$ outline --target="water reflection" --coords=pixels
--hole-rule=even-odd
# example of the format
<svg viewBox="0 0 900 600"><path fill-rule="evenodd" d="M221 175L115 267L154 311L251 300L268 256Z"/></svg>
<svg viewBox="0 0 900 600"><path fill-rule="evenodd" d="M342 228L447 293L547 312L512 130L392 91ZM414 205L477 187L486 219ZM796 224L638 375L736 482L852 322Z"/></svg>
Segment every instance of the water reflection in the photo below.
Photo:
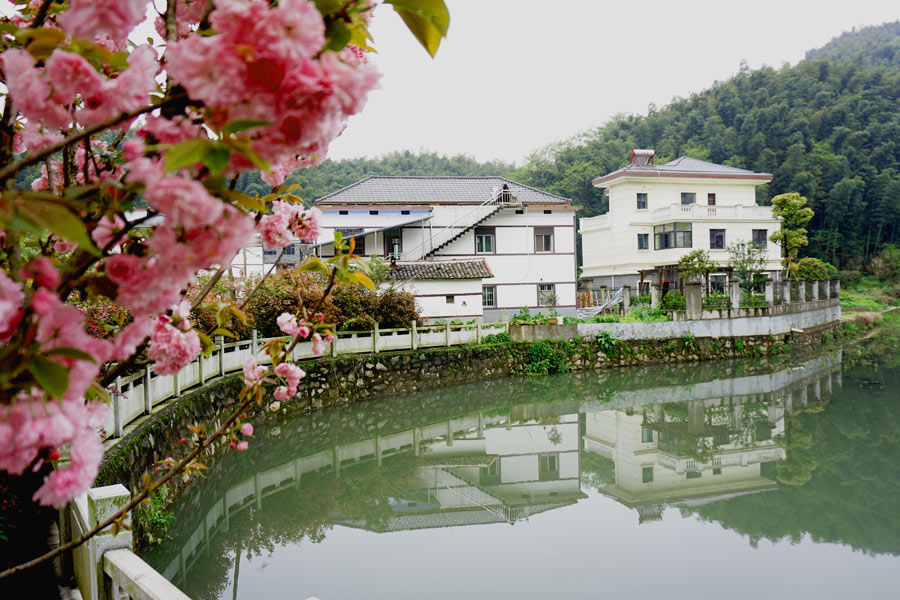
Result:
<svg viewBox="0 0 900 600"><path fill-rule="evenodd" d="M840 352L776 368L764 361L633 369L550 378L502 380L326 411L258 430L258 451L225 458L214 465L209 476L178 505L172 539L148 553L148 561L196 598L218 597L238 577L236 555L272 551L280 545L322 541L333 525L377 532L394 532L497 523L514 524L585 499L593 489L630 509L639 524L661 520L668 506L718 521L757 540L761 534L745 521L729 523L724 514L706 510L741 500L748 515L755 509L744 499L768 491L807 483L818 466L806 454L815 441L796 414L819 413L841 386Z"/></svg>

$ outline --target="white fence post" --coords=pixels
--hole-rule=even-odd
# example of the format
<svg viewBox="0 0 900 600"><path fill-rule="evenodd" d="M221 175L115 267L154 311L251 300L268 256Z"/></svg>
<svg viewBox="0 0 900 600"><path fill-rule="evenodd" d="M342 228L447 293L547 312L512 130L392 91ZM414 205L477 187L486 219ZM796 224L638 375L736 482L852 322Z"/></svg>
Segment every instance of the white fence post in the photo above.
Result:
<svg viewBox="0 0 900 600"><path fill-rule="evenodd" d="M103 565L103 553L108 550L120 548L132 549L132 534L130 529L119 528L116 534L112 533L111 525L73 551L76 580L86 600L99 600L106 598ZM90 489L85 498L73 500L73 535L78 538L99 523L113 515L130 501L131 496L127 488L121 484ZM125 516L123 523L127 526L131 527L131 517L130 513Z"/></svg>
<svg viewBox="0 0 900 600"><path fill-rule="evenodd" d="M448 348L451 344L450 343L450 334L451 330L450 329L450 325L449 320L445 325L445 344Z"/></svg>
<svg viewBox="0 0 900 600"><path fill-rule="evenodd" d="M225 373L225 345L224 336L217 336L217 343L219 351L219 375L224 377Z"/></svg>
<svg viewBox="0 0 900 600"><path fill-rule="evenodd" d="M379 324L376 322L374 325L373 334L372 332L373 338L373 352L378 354L379 350Z"/></svg>
<svg viewBox="0 0 900 600"><path fill-rule="evenodd" d="M173 374L173 397L181 397L180 381L179 379L180 371Z"/></svg>
<svg viewBox="0 0 900 600"><path fill-rule="evenodd" d="M333 331L333 338L331 344L331 357L337 357L339 353L338 350L338 341L339 337L337 331Z"/></svg>
<svg viewBox="0 0 900 600"><path fill-rule="evenodd" d="M482 325L479 321L476 324L476 342L477 344L481 344L482 340Z"/></svg>
<svg viewBox="0 0 900 600"><path fill-rule="evenodd" d="M153 404L151 396L151 388L150 384L151 378L151 370L149 364L145 365L144 374L144 382L143 386L144 390L144 410L146 415L150 415L152 411L152 406Z"/></svg>
<svg viewBox="0 0 900 600"><path fill-rule="evenodd" d="M205 358L202 352L198 357L198 367L199 381L200 385L204 385L205 383L204 362Z"/></svg>
<svg viewBox="0 0 900 600"><path fill-rule="evenodd" d="M113 395L114 428L114 435L117 437L121 437L123 428L122 417L122 412L120 398L122 395L122 386L121 377L116 377L116 391Z"/></svg>
<svg viewBox="0 0 900 600"><path fill-rule="evenodd" d="M252 344L251 348L252 356L255 360L258 350L258 331L254 328L251 333L251 342Z"/></svg>
<svg viewBox="0 0 900 600"><path fill-rule="evenodd" d="M410 344L411 350L415 350L417 346L417 342L416 338L417 334L417 324L415 320L411 321L410 336L411 339Z"/></svg>

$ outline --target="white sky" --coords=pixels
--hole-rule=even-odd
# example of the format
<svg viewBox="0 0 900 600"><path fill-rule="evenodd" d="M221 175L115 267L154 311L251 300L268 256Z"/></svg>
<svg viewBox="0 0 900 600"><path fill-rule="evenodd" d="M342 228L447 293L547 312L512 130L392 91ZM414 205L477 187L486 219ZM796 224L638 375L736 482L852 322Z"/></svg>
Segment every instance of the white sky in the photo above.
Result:
<svg viewBox="0 0 900 600"><path fill-rule="evenodd" d="M601 124L617 113L645 113L650 102L662 107L677 96L686 97L736 73L742 58L753 68L799 62L808 49L816 48L855 26L878 24L900 18L900 5L894 0L815 1L801 0L758 0L754 2L678 0L446 0L452 17L449 35L432 61L388 5L377 7L372 31L379 54L373 58L383 74L381 89L372 93L363 112L352 118L344 135L333 143L328 156L334 159L381 155L394 150L428 150L450 155L467 154L481 161L497 159L521 163L532 150Z"/></svg>

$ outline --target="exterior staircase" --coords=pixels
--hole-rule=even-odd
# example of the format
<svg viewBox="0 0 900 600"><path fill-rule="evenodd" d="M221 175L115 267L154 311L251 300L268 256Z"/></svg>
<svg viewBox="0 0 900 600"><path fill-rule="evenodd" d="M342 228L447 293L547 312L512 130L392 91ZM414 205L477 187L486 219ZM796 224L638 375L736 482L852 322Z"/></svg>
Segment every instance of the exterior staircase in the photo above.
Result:
<svg viewBox="0 0 900 600"><path fill-rule="evenodd" d="M406 261L424 260L431 257L440 250L451 244L495 214L503 208L519 204L516 198L510 194L508 188L498 191L493 197L479 205L456 221L433 234L422 244L400 255L399 260Z"/></svg>

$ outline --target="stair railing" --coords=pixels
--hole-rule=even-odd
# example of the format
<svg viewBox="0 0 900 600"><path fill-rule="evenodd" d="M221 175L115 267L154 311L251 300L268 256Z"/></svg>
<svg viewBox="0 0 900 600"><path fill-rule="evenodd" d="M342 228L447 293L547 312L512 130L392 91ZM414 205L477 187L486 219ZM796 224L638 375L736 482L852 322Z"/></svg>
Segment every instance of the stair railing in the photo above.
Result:
<svg viewBox="0 0 900 600"><path fill-rule="evenodd" d="M508 194L505 198L502 192L493 196L464 215L451 224L443 228L431 236L421 244L411 250L401 253L399 259L404 261L419 260L438 249L453 239L454 235L462 233L503 206L510 204Z"/></svg>

